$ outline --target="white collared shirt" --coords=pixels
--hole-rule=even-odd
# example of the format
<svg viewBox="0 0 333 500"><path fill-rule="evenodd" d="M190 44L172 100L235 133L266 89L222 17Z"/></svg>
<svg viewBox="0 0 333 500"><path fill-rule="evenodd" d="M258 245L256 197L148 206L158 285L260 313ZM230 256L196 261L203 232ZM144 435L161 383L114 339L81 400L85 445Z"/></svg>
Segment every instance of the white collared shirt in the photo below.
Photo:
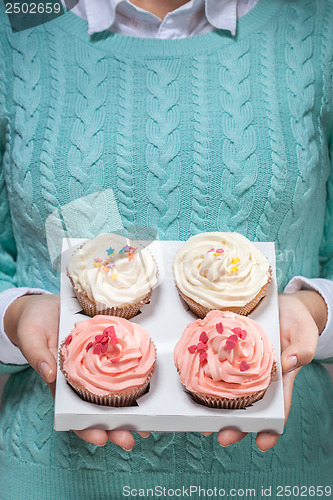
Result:
<svg viewBox="0 0 333 500"><path fill-rule="evenodd" d="M136 37L170 39L185 38L210 32L216 29L229 30L234 36L236 32L237 19L246 14L257 4L258 0L190 0L182 6L167 14L163 20L150 12L134 5L128 0L79 0L78 4L72 9L73 13L88 21L88 33L91 34L109 29L113 32Z"/></svg>

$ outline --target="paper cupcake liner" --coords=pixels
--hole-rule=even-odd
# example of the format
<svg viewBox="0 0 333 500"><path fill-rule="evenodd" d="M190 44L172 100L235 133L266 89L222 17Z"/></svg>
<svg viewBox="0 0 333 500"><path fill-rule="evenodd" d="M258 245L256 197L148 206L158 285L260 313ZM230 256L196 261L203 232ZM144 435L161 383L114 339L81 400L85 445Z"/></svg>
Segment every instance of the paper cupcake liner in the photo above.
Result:
<svg viewBox="0 0 333 500"><path fill-rule="evenodd" d="M76 296L85 314L91 317L98 315L105 315L121 317L121 318L128 319L132 318L137 315L143 304L148 303L150 300L152 294L152 290L142 299L136 303L132 305L129 304L121 306L113 307L109 307L104 304L98 302L94 302L87 297L84 293L78 291L73 287ZM69 277L71 281L73 286L71 278Z"/></svg>
<svg viewBox="0 0 333 500"><path fill-rule="evenodd" d="M277 370L276 363L273 363L271 374L270 382L266 388L251 395L245 397L233 398L234 399L226 398L221 398L204 395L197 393L189 392L192 396L195 401L206 406L214 408L227 409L242 409L253 404L255 402L263 398Z"/></svg>
<svg viewBox="0 0 333 500"><path fill-rule="evenodd" d="M62 352L62 347L65 345L63 341L60 347L59 352L59 367L69 385L82 399L88 402L104 406L121 407L129 406L133 403L146 392L155 368L156 360L154 363L149 373L145 382L137 388L127 393L121 394L98 395L89 391L82 385L72 380L64 369L63 364L64 360ZM155 348L156 352L156 346L153 344Z"/></svg>
<svg viewBox="0 0 333 500"><path fill-rule="evenodd" d="M266 295L271 281L272 269L271 271L271 267L269 271L270 275L266 284L261 288L256 296L248 303L245 306L235 307L209 308L201 305L196 302L192 299L184 294L178 287L176 283L177 290L179 294L188 305L190 307L191 311L195 313L199 318L203 319L209 312L213 310L226 311L234 312L234 313L246 316L250 314L250 313Z"/></svg>

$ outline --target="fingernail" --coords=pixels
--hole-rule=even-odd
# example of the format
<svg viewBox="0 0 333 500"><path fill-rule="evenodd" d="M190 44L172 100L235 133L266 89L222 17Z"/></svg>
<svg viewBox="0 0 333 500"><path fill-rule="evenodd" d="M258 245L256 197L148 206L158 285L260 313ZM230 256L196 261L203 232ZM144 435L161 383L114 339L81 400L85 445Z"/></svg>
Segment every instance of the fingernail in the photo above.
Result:
<svg viewBox="0 0 333 500"><path fill-rule="evenodd" d="M49 377L50 376L52 371L49 365L45 362L41 362L39 366L39 372L44 380L47 382Z"/></svg>
<svg viewBox="0 0 333 500"><path fill-rule="evenodd" d="M285 372L289 372L293 370L297 365L298 360L296 355L292 355L287 358L285 362Z"/></svg>
<svg viewBox="0 0 333 500"><path fill-rule="evenodd" d="M134 448L132 447L133 448L128 448L122 447L124 450L129 452L130 451Z"/></svg>

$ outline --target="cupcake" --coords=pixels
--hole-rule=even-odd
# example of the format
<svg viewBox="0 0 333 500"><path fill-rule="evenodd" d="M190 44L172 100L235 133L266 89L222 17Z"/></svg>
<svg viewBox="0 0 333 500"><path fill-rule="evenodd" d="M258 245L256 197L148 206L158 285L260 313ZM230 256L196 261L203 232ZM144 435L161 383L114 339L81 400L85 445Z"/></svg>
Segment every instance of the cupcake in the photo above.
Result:
<svg viewBox="0 0 333 500"><path fill-rule="evenodd" d="M182 383L193 397L195 401L210 407L233 409L243 408L250 405L263 397L276 371L276 360L273 348L263 328L257 323L249 318L230 312L212 311L202 320L197 320L189 324L174 349L174 361Z"/></svg>
<svg viewBox="0 0 333 500"><path fill-rule="evenodd" d="M268 260L247 238L237 233L210 232L212 233L202 233L192 237L177 251L173 261L173 270L176 286L180 295L198 317L204 318L210 310L227 310L247 316L265 295L267 291L271 277L271 270Z"/></svg>
<svg viewBox="0 0 333 500"><path fill-rule="evenodd" d="M67 273L83 311L90 316L101 314L123 317L128 319L135 316L143 304L149 302L153 288L157 281L157 265L149 250L132 246L129 240L116 234L106 233L100 235L81 246L73 255L67 267Z"/></svg>
<svg viewBox="0 0 333 500"><path fill-rule="evenodd" d="M68 383L84 400L101 405L112 406L129 406L146 391L155 366L156 356L155 347L146 330L139 325L122 318L101 315L76 323L72 331L61 344L59 354L59 360L60 368Z"/></svg>

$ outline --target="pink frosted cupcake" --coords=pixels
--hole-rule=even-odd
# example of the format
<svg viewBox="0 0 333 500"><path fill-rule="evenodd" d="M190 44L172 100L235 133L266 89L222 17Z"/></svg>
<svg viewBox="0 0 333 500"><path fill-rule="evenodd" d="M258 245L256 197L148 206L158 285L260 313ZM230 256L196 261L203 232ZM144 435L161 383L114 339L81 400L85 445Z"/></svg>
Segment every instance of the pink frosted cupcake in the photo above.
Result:
<svg viewBox="0 0 333 500"><path fill-rule="evenodd" d="M61 344L59 356L61 370L67 381L72 387L84 400L101 405L114 406L129 406L146 391L155 366L156 352L154 345L145 329L139 325L122 318L101 315L76 323L74 329Z"/></svg>
<svg viewBox="0 0 333 500"><path fill-rule="evenodd" d="M211 407L220 408L243 408L250 405L263 397L276 371L276 360L273 348L263 328L257 323L249 318L230 312L212 311L202 320L198 320L189 324L175 347L174 354L175 365L179 373L180 380L196 401Z"/></svg>

